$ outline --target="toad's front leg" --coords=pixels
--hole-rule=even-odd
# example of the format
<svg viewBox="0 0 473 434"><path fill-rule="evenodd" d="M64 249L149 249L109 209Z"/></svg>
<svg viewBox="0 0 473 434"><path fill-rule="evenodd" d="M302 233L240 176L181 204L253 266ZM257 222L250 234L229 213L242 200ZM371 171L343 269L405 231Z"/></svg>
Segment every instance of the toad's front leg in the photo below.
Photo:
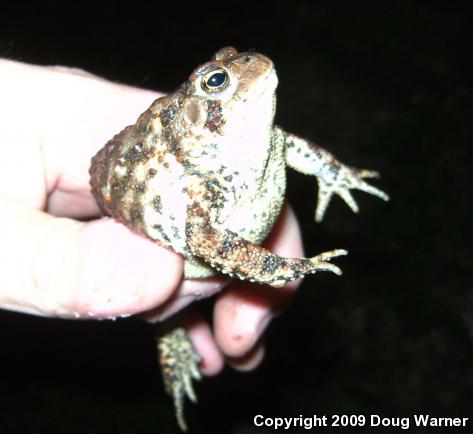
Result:
<svg viewBox="0 0 473 434"><path fill-rule="evenodd" d="M318 201L315 216L317 222L321 221L333 194L338 194L356 214L359 210L358 205L350 193L350 189L357 189L374 195L386 201L390 199L387 194L364 181L365 178L375 178L379 176L377 172L369 170L358 169L344 165L331 154L315 144L276 127L274 132L276 140L283 141L286 149L286 161L288 166L304 174L313 175L317 177L319 189L318 194Z"/></svg>
<svg viewBox="0 0 473 434"><path fill-rule="evenodd" d="M196 256L200 257L220 272L245 280L278 287L282 286L305 275L319 271L330 271L338 275L342 273L337 266L329 262L333 258L347 254L345 250L339 249L323 253L311 258L287 258L279 256L260 246L246 240L237 234L226 229L222 229L214 226L209 215L196 203L188 207L188 214L186 226L186 240L189 251Z"/></svg>

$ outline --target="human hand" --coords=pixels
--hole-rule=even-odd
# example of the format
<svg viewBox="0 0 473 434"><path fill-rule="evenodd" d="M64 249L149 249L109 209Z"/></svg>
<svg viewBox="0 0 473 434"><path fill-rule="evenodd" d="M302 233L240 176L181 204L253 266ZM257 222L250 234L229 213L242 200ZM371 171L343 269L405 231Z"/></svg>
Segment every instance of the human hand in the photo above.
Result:
<svg viewBox="0 0 473 434"><path fill-rule="evenodd" d="M0 257L3 271L0 277L0 307L39 315L78 318L107 318L145 312L148 318L165 319L198 298L212 295L230 282L222 277L210 279L182 281L183 260L181 256L138 235L110 219L99 218L99 210L90 192L88 169L91 157L110 138L123 127L134 122L138 116L160 94L109 82L81 71L59 67L40 67L0 59L0 144L2 157L0 161ZM260 361L264 350L258 339L276 310L280 310L298 283L292 283L281 289L270 288L245 282L234 282L217 300L214 313L214 336L202 318L194 317L186 321L189 334L203 360L202 371L207 374L217 373L222 367L226 356L239 369L250 369ZM291 210L286 207L266 244L273 251L284 256L299 257L303 255L297 223Z"/></svg>

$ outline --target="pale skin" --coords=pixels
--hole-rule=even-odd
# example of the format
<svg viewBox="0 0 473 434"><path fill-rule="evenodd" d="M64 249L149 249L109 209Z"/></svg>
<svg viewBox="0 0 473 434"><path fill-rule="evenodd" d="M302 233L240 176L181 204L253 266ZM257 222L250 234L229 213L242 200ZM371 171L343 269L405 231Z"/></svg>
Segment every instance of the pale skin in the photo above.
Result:
<svg viewBox="0 0 473 434"><path fill-rule="evenodd" d="M61 67L41 67L0 59L0 241L0 262L2 266L0 277L0 308L49 317L103 319L141 313L149 320L162 320L181 310L197 298L211 296L227 286L224 292L218 294L214 310L214 331L197 314L181 318L202 360L202 374L213 375L219 372L226 362L241 370L253 369L261 360L264 352L260 337L273 316L284 307L299 282L293 282L279 289L243 282L232 282L221 277L201 280L182 281L183 257L154 243L108 218L102 218L90 191L88 170L91 158L111 137L125 126L135 122L139 113L161 94L110 82L78 70ZM265 245L273 252L286 257L304 257L298 224L290 207L286 206Z"/></svg>

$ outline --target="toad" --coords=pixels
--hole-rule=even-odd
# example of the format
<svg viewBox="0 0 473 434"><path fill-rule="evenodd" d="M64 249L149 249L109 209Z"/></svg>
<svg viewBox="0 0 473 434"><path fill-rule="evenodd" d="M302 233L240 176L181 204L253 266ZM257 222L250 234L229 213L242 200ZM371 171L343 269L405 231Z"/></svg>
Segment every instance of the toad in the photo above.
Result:
<svg viewBox="0 0 473 434"><path fill-rule="evenodd" d="M103 212L137 232L185 257L184 278L203 278L219 273L244 280L278 287L309 274L324 270L340 275L342 270L330 261L348 252L338 248L309 258L289 258L279 256L261 246L274 224L281 210L285 195L287 167L318 178L318 200L314 220L320 222L333 195L339 195L355 213L359 209L349 190L358 189L388 201L388 195L364 180L379 176L375 171L355 169L340 162L332 154L310 141L289 132L274 124L276 101L277 74L272 61L264 55L254 52L240 52L229 46L218 51L211 60L197 67L186 81L173 92L156 100L137 120L114 137L93 157L90 170L92 191ZM195 401L192 380L201 378L198 367L200 359L183 329L177 329L159 339L160 360L166 389L173 398L180 427L186 429L183 413L183 403L186 396Z"/></svg>

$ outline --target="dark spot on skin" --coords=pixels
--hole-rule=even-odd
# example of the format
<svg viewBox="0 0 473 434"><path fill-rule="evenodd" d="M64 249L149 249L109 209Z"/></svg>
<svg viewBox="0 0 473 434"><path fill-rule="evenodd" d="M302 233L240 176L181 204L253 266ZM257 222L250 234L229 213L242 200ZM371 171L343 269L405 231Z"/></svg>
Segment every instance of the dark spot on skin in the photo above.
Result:
<svg viewBox="0 0 473 434"><path fill-rule="evenodd" d="M162 214L162 201L160 195L157 195L153 198L152 203L153 209L157 212L161 214Z"/></svg>
<svg viewBox="0 0 473 434"><path fill-rule="evenodd" d="M114 201L119 201L130 189L130 184L132 181L132 176L128 173L123 176L118 178L116 177L112 177L109 182L111 187L111 193Z"/></svg>
<svg viewBox="0 0 473 434"><path fill-rule="evenodd" d="M147 188L145 183L136 183L133 187L133 188L136 192L141 194L145 193Z"/></svg>
<svg viewBox="0 0 473 434"><path fill-rule="evenodd" d="M217 254L223 258L227 257L229 253L231 253L233 249L244 249L248 246L248 242L243 239L239 239L237 234L229 231L226 231L224 238L217 248Z"/></svg>
<svg viewBox="0 0 473 434"><path fill-rule="evenodd" d="M269 256L265 258L264 258L262 262L262 266L261 271L264 273L272 274L277 270L278 266L277 262L274 256Z"/></svg>
<svg viewBox="0 0 473 434"><path fill-rule="evenodd" d="M149 178L153 178L157 173L157 170L153 168L150 168L148 171L148 176Z"/></svg>
<svg viewBox="0 0 473 434"><path fill-rule="evenodd" d="M333 175L335 179L338 178L339 173L341 166L339 164L333 163L329 166L329 170Z"/></svg>
<svg viewBox="0 0 473 434"><path fill-rule="evenodd" d="M228 252L232 250L234 247L234 245L233 240L229 239L224 239L224 240L220 245L218 248L218 255L222 257L222 258L226 258L228 254Z"/></svg>
<svg viewBox="0 0 473 434"><path fill-rule="evenodd" d="M144 162L148 160L152 152L152 150L148 148L144 147L142 143L136 143L129 148L122 157L125 161L127 165L133 166L141 162Z"/></svg>
<svg viewBox="0 0 473 434"><path fill-rule="evenodd" d="M223 118L221 105L218 101L212 100L207 100L207 117L206 121L204 125L207 128L212 132L217 132L222 135L222 127L225 123L225 119Z"/></svg>
<svg viewBox="0 0 473 434"><path fill-rule="evenodd" d="M296 152L299 153L301 152L301 148L297 148Z"/></svg>
<svg viewBox="0 0 473 434"><path fill-rule="evenodd" d="M185 235L187 240L189 240L191 238L192 234L192 223L188 222L186 222L185 227Z"/></svg>
<svg viewBox="0 0 473 434"><path fill-rule="evenodd" d="M167 148L169 151L171 153L176 156L180 156L182 154L182 150L181 145L177 140L173 139L172 139L168 141Z"/></svg>
<svg viewBox="0 0 473 434"><path fill-rule="evenodd" d="M225 176L223 179L228 182L231 182L233 180L233 176L231 175L227 175L229 176Z"/></svg>
<svg viewBox="0 0 473 434"><path fill-rule="evenodd" d="M174 238L176 239L180 239L180 236L178 228L172 224L171 229L173 232Z"/></svg>
<svg viewBox="0 0 473 434"><path fill-rule="evenodd" d="M173 103L161 111L159 115L162 123L163 127L167 127L172 121L179 110L179 105L177 102L173 102Z"/></svg>
<svg viewBox="0 0 473 434"><path fill-rule="evenodd" d="M155 224L151 226L159 232L162 238L165 242L169 243L171 242L170 238L166 235L162 226L163 225L157 224Z"/></svg>
<svg viewBox="0 0 473 434"><path fill-rule="evenodd" d="M130 210L130 218L132 222L132 223L141 222L142 220L143 215L142 206L139 204L133 204Z"/></svg>
<svg viewBox="0 0 473 434"><path fill-rule="evenodd" d="M221 190L227 191L227 189L222 187L222 186L218 180L214 178L211 178L204 181L203 185L206 190L208 194L205 195L205 200L209 202L211 208L222 208L227 200Z"/></svg>
<svg viewBox="0 0 473 434"><path fill-rule="evenodd" d="M186 175L191 176L195 176L199 178L201 178L203 177L203 173L192 166L190 165L186 165Z"/></svg>
<svg viewBox="0 0 473 434"><path fill-rule="evenodd" d="M306 158L307 158L311 155L309 153L305 153L304 156Z"/></svg>

